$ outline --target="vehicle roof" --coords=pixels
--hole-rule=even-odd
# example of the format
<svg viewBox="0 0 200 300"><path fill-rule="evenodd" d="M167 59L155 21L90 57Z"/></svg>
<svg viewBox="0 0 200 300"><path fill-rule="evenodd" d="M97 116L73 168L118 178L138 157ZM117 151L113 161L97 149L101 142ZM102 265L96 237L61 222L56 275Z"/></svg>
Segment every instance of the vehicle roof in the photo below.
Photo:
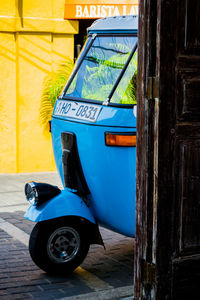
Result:
<svg viewBox="0 0 200 300"><path fill-rule="evenodd" d="M125 31L137 31L138 29L138 17L137 15L133 15L131 16L119 16L103 18L95 21L88 29L88 33L99 32L109 32L118 31L116 32Z"/></svg>

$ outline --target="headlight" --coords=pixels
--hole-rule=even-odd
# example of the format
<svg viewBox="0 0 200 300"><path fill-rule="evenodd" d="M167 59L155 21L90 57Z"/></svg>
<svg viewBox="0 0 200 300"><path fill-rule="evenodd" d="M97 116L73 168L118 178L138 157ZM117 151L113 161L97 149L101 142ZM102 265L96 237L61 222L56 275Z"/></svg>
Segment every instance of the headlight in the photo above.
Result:
<svg viewBox="0 0 200 300"><path fill-rule="evenodd" d="M38 201L38 193L34 182L30 182L26 184L25 187L25 194L27 199L29 203L33 205L37 203Z"/></svg>
<svg viewBox="0 0 200 300"><path fill-rule="evenodd" d="M27 199L30 204L38 206L48 200L49 200L57 195L61 192L59 188L56 186L51 185L46 183L42 183L30 182L25 184L25 194Z"/></svg>

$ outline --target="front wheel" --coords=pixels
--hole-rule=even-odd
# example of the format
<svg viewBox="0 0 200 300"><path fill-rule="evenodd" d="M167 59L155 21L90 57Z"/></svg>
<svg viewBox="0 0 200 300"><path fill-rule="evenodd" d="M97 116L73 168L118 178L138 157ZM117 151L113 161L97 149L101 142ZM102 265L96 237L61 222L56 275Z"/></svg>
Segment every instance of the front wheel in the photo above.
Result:
<svg viewBox="0 0 200 300"><path fill-rule="evenodd" d="M62 221L52 222L47 222L42 222L37 223L32 232L30 237L29 244L29 251L32 259L38 267L42 269L48 273L55 274L66 274L71 272L82 263L88 252L89 248L89 241L81 228L85 228L71 221Z"/></svg>

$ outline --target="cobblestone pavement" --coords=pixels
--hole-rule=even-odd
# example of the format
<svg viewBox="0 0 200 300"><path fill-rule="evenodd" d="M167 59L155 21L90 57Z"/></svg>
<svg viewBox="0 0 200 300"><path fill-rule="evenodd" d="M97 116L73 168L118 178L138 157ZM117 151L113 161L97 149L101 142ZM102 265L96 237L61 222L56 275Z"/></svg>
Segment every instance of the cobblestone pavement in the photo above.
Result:
<svg viewBox="0 0 200 300"><path fill-rule="evenodd" d="M106 248L96 245L91 246L88 255L82 265L78 268L70 275L61 277L49 276L35 265L30 258L27 245L30 232L35 224L23 218L23 216L28 206L23 192L25 182L31 180L47 182L62 187L57 174L53 172L51 173L23 174L15 175L0 175L0 299L8 300L13 299L84 299L133 299L133 260L134 240L112 232L103 228L100 229Z"/></svg>

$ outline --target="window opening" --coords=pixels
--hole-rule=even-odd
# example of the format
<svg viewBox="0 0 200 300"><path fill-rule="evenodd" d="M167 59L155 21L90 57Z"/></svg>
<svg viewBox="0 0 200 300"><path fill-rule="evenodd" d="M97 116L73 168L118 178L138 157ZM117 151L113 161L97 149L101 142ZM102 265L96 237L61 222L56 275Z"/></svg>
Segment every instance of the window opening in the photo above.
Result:
<svg viewBox="0 0 200 300"><path fill-rule="evenodd" d="M92 45L84 58L78 70L66 92L65 96L77 98L87 99L101 101L105 101L111 92L114 85L126 63L137 42L137 37L129 36L97 36L94 41ZM128 96L123 97L124 101L120 95L121 99L117 100L117 94L123 95L118 88L118 92L113 94L112 101L114 103L124 103L128 104ZM126 69L125 74L127 79L122 82L121 85L128 80L130 71L128 72ZM136 54L131 61L133 63L136 59ZM126 93L128 95L129 88Z"/></svg>

